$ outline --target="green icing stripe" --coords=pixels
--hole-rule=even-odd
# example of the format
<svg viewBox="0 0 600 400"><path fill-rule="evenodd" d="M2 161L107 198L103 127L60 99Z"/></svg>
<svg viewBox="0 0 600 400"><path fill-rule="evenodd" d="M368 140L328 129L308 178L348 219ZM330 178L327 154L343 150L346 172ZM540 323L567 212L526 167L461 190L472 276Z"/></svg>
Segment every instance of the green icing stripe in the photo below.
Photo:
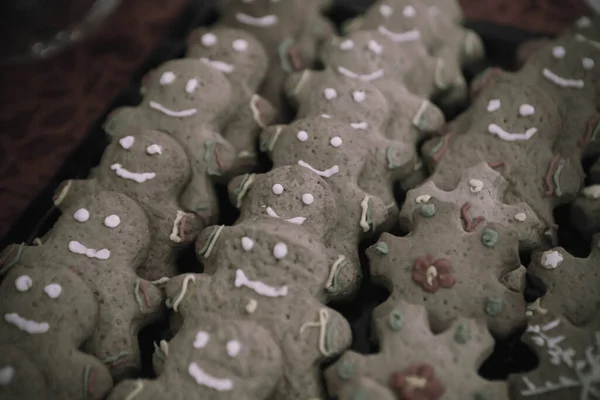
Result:
<svg viewBox="0 0 600 400"><path fill-rule="evenodd" d="M556 196L561 197L562 195L562 190L560 184L560 176L562 172L563 167L564 169L565 161L561 160L556 168L552 178L555 186L555 192Z"/></svg>
<svg viewBox="0 0 600 400"><path fill-rule="evenodd" d="M0 276L2 276L7 273L14 266L20 261L20 258L22 254L23 248L24 250L25 244L23 243L19 245L19 247L17 253L14 258L1 269L0 270Z"/></svg>
<svg viewBox="0 0 600 400"><path fill-rule="evenodd" d="M280 61L280 64L284 70L288 73L295 72L289 60L288 53L289 49L294 43L293 39L287 37L278 47L278 53Z"/></svg>
<svg viewBox="0 0 600 400"><path fill-rule="evenodd" d="M209 235L205 244L202 249L199 250L198 253L200 256L204 256L208 249L219 227L217 227L219 226L215 227Z"/></svg>

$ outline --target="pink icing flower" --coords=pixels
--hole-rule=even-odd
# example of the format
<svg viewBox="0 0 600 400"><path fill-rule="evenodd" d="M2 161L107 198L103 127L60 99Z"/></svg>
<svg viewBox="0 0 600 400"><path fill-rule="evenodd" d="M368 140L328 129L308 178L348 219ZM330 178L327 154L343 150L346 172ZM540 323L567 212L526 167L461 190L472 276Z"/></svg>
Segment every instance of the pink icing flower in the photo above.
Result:
<svg viewBox="0 0 600 400"><path fill-rule="evenodd" d="M390 376L389 386L402 400L438 400L444 394L445 389L441 382L437 380L434 374L434 370L432 366L428 364L421 364L412 366L401 372L395 372Z"/></svg>
<svg viewBox="0 0 600 400"><path fill-rule="evenodd" d="M431 293L435 293L440 287L449 288L455 284L455 279L452 273L452 265L450 260L441 258L434 261L432 255L427 255L425 258L421 257L417 258L414 265L412 278L414 282L421 286L424 291Z"/></svg>

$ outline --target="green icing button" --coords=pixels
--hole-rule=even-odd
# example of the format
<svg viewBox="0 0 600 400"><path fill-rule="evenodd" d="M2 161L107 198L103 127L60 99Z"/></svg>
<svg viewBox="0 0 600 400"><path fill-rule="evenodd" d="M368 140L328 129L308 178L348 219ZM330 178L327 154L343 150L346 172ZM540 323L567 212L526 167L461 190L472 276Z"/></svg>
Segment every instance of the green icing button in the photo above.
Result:
<svg viewBox="0 0 600 400"><path fill-rule="evenodd" d="M389 325L391 329L395 331L399 331L402 329L403 325L403 316L400 311L396 310L395 310L390 313L389 318Z"/></svg>
<svg viewBox="0 0 600 400"><path fill-rule="evenodd" d="M352 365L345 362L341 362L337 369L338 376L342 379L344 380L348 380L352 378L354 371L354 369Z"/></svg>
<svg viewBox="0 0 600 400"><path fill-rule="evenodd" d="M475 392L474 396L474 400L490 400L492 399L492 395L491 394L487 389L485 389Z"/></svg>
<svg viewBox="0 0 600 400"><path fill-rule="evenodd" d="M435 204L425 204L421 206L421 215L427 218L433 217L434 216L436 211Z"/></svg>
<svg viewBox="0 0 600 400"><path fill-rule="evenodd" d="M493 247L497 243L499 236L499 234L494 230L487 228L482 232L481 239L482 244L487 247Z"/></svg>
<svg viewBox="0 0 600 400"><path fill-rule="evenodd" d="M386 242L380 241L379 241L374 246L377 251L383 254L388 254L389 250L388 244Z"/></svg>
<svg viewBox="0 0 600 400"><path fill-rule="evenodd" d="M485 310L486 314L489 316L494 317L500 315L503 311L504 307L503 300L498 298L497 298L490 297L486 299Z"/></svg>
<svg viewBox="0 0 600 400"><path fill-rule="evenodd" d="M468 327L464 323L460 323L457 327L455 332L454 339L457 343L461 344L465 344L466 343L471 339L471 335Z"/></svg>

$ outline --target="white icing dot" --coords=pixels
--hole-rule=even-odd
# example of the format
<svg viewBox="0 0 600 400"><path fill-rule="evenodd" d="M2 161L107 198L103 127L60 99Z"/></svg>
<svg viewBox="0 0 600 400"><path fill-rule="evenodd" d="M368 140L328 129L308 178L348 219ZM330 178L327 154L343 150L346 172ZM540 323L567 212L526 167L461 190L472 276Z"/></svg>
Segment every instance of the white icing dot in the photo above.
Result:
<svg viewBox="0 0 600 400"><path fill-rule="evenodd" d="M186 93L191 94L195 92L198 86L198 80L196 79L191 79L186 83L186 87L185 89Z"/></svg>
<svg viewBox="0 0 600 400"><path fill-rule="evenodd" d="M242 247L245 251L249 251L253 248L254 244L253 240L250 238L246 236L243 236L241 240Z"/></svg>
<svg viewBox="0 0 600 400"><path fill-rule="evenodd" d="M522 213L517 213L514 217L517 221L522 222L524 222L526 219L526 214L521 212Z"/></svg>
<svg viewBox="0 0 600 400"><path fill-rule="evenodd" d="M591 26L592 24L591 20L590 18L586 16L581 16L583 17L579 18L576 22L577 27L580 28L586 28Z"/></svg>
<svg viewBox="0 0 600 400"><path fill-rule="evenodd" d="M242 39L237 39L233 41L232 46L235 51L240 52L245 52L248 48L248 43L246 40Z"/></svg>
<svg viewBox="0 0 600 400"><path fill-rule="evenodd" d="M552 53L555 58L564 58L566 54L566 51L564 47L562 46L556 46L552 49Z"/></svg>
<svg viewBox="0 0 600 400"><path fill-rule="evenodd" d="M368 44L368 49L374 53L379 55L380 54L382 53L382 47L379 43L374 40L370 40Z"/></svg>
<svg viewBox="0 0 600 400"><path fill-rule="evenodd" d="M306 205L311 205L314 201L314 197L312 194L308 193L304 193L302 196L302 202Z"/></svg>
<svg viewBox="0 0 600 400"><path fill-rule="evenodd" d="M59 297L62 291L62 287L59 284L53 283L44 287L44 291L50 298L55 299Z"/></svg>
<svg viewBox="0 0 600 400"><path fill-rule="evenodd" d="M23 275L18 277L15 281L15 285L18 291L24 292L28 290L32 287L32 279L27 275Z"/></svg>
<svg viewBox="0 0 600 400"><path fill-rule="evenodd" d="M593 59L588 57L584 57L582 60L582 65L584 69L589 70L593 69L595 65L595 63Z"/></svg>
<svg viewBox="0 0 600 400"><path fill-rule="evenodd" d="M333 147L340 147L342 143L342 139L338 136L334 136L336 137L331 138L330 143Z"/></svg>
<svg viewBox="0 0 600 400"><path fill-rule="evenodd" d="M354 43L352 40L348 39L343 41L340 43L340 49L345 50L350 50L354 47Z"/></svg>
<svg viewBox="0 0 600 400"><path fill-rule="evenodd" d="M470 191L473 193L480 193L484 186L484 184L481 180L475 179L470 179L469 181Z"/></svg>
<svg viewBox="0 0 600 400"><path fill-rule="evenodd" d="M162 148L160 145L156 144L152 144L148 146L146 150L148 154L152 155L157 154L162 154Z"/></svg>
<svg viewBox="0 0 600 400"><path fill-rule="evenodd" d="M327 100L332 100L336 98L337 97L337 93L335 89L331 88L326 88L324 91L324 95Z"/></svg>
<svg viewBox="0 0 600 400"><path fill-rule="evenodd" d="M282 194L284 189L282 185L278 183L272 186L272 190L274 194L278 195Z"/></svg>
<svg viewBox="0 0 600 400"><path fill-rule="evenodd" d="M409 5L404 8L403 13L404 17L411 18L415 16L416 15L416 11L414 7L415 6Z"/></svg>
<svg viewBox="0 0 600 400"><path fill-rule="evenodd" d="M159 82L162 85L166 85L170 84L174 82L176 78L176 76L173 72L169 71L165 71L161 76Z"/></svg>
<svg viewBox="0 0 600 400"><path fill-rule="evenodd" d="M535 112L535 108L532 106L528 104L522 104L519 108L519 112L521 116L530 116L534 114Z"/></svg>
<svg viewBox="0 0 600 400"><path fill-rule="evenodd" d="M287 245L284 243L280 242L275 245L273 250L273 254L276 259L281 259L285 257L287 255L288 251Z"/></svg>
<svg viewBox="0 0 600 400"><path fill-rule="evenodd" d="M355 102L359 103L363 102L366 98L366 94L365 91L359 90L355 90L352 95Z"/></svg>
<svg viewBox="0 0 600 400"><path fill-rule="evenodd" d="M239 353L241 350L242 345L239 341L235 340L232 340L228 341L226 346L227 348L227 352L230 357L236 357Z"/></svg>
<svg viewBox="0 0 600 400"><path fill-rule="evenodd" d="M120 139L119 138L119 143L123 149L130 149L133 145L135 141L135 138L132 136L126 136Z"/></svg>
<svg viewBox="0 0 600 400"><path fill-rule="evenodd" d="M328 119L332 118L331 115L327 114L321 114L321 117Z"/></svg>
<svg viewBox="0 0 600 400"><path fill-rule="evenodd" d="M382 16L387 18L391 16L393 12L393 10L391 6L384 4L379 7L379 11Z"/></svg>
<svg viewBox="0 0 600 400"><path fill-rule="evenodd" d="M88 210L84 208L80 208L73 215L76 220L80 222L85 222L89 220L90 215Z"/></svg>
<svg viewBox="0 0 600 400"><path fill-rule="evenodd" d="M308 135L306 131L299 131L296 136L299 141L304 142L308 140Z"/></svg>
<svg viewBox="0 0 600 400"><path fill-rule="evenodd" d="M210 337L208 333L204 331L198 331L195 338L193 345L194 348L199 349L204 348L207 344L209 340Z"/></svg>
<svg viewBox="0 0 600 400"><path fill-rule="evenodd" d="M202 35L201 40L202 44L207 47L213 46L217 42L217 38L215 34L209 32Z"/></svg>
<svg viewBox="0 0 600 400"><path fill-rule="evenodd" d="M0 386L5 386L9 384L14 376L15 371L13 367L8 365L0 369Z"/></svg>
<svg viewBox="0 0 600 400"><path fill-rule="evenodd" d="M111 216L107 216L104 221L105 226L109 227L110 228L116 228L121 222L120 217L116 215L109 215Z"/></svg>
<svg viewBox="0 0 600 400"><path fill-rule="evenodd" d="M492 112L496 111L501 108L501 103L499 99L493 99L488 102L487 111Z"/></svg>
<svg viewBox="0 0 600 400"><path fill-rule="evenodd" d="M415 199L415 203L419 204L426 203L431 199L431 196L426 194L418 196Z"/></svg>

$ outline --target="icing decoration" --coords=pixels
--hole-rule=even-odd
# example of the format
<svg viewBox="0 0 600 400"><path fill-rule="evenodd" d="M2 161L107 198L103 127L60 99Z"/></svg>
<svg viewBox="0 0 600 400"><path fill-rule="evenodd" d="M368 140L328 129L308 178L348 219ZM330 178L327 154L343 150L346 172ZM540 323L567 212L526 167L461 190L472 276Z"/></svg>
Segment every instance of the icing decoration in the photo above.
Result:
<svg viewBox="0 0 600 400"><path fill-rule="evenodd" d="M131 355L131 353L126 351L123 351L115 355L105 357L102 361L104 363L113 367L127 361L126 358Z"/></svg>
<svg viewBox="0 0 600 400"><path fill-rule="evenodd" d="M308 193L304 193L301 198L302 202L306 205L311 205L314 201L314 197L312 194Z"/></svg>
<svg viewBox="0 0 600 400"><path fill-rule="evenodd" d="M473 219L470 217L468 212L472 206L471 202L467 202L461 207L460 211L461 219L464 223L464 230L469 233L474 231L479 224L485 220L485 216L479 216Z"/></svg>
<svg viewBox="0 0 600 400"><path fill-rule="evenodd" d="M153 172L147 173L137 173L131 172L126 169L119 163L111 164L111 170L115 171L116 175L122 178L132 180L138 183L143 183L154 178L157 174Z"/></svg>
<svg viewBox="0 0 600 400"><path fill-rule="evenodd" d="M227 342L226 346L228 355L231 357L236 357L239 353L241 350L242 346L240 342L236 340L231 340Z"/></svg>
<svg viewBox="0 0 600 400"><path fill-rule="evenodd" d="M544 77L559 86L566 88L573 88L582 89L585 85L583 80L579 79L575 80L576 79L567 79L559 76L547 68L544 68L542 72Z"/></svg>
<svg viewBox="0 0 600 400"><path fill-rule="evenodd" d="M279 195L283 193L283 189L284 190L282 185L277 183L272 186L272 190L274 194Z"/></svg>
<svg viewBox="0 0 600 400"><path fill-rule="evenodd" d="M150 282L154 285L162 285L168 283L170 280L171 279L167 277L163 277L157 280L153 281Z"/></svg>
<svg viewBox="0 0 600 400"><path fill-rule="evenodd" d="M331 268L329 273L328 278L324 286L327 292L332 293L337 293L337 276L339 272L340 267L345 260L345 256L339 255L335 262L333 264Z"/></svg>
<svg viewBox="0 0 600 400"><path fill-rule="evenodd" d="M148 296L147 291L147 282L137 278L134 287L134 293L135 299L138 304L140 311L144 313L144 303L147 308L151 308L152 305ZM143 296L143 302L141 301Z"/></svg>
<svg viewBox="0 0 600 400"><path fill-rule="evenodd" d="M124 400L134 400L135 397L143 391L143 384L141 380L136 380L135 383L135 387Z"/></svg>
<svg viewBox="0 0 600 400"><path fill-rule="evenodd" d="M491 400L493 399L492 395L488 390L484 389L477 391L474 394L474 400Z"/></svg>
<svg viewBox="0 0 600 400"><path fill-rule="evenodd" d="M305 222L306 218L302 217L294 217L289 219L285 219L285 221L299 225L301 225ZM272 217L277 218L281 218L271 207L267 207L266 210L267 214Z"/></svg>
<svg viewBox="0 0 600 400"><path fill-rule="evenodd" d="M548 250L543 253L541 257L541 266L547 269L554 269L558 267L562 263L564 259L562 255L558 251L554 250Z"/></svg>
<svg viewBox="0 0 600 400"><path fill-rule="evenodd" d="M586 16L582 16L575 22L576 26L581 29L584 28L590 27L592 24L591 20L590 18Z"/></svg>
<svg viewBox="0 0 600 400"><path fill-rule="evenodd" d="M232 390L233 386L232 380L228 379L220 379L212 376L207 373L199 367L197 363L191 362L188 368L188 372L191 377L200 385L205 386L220 392L224 391L228 391Z"/></svg>
<svg viewBox="0 0 600 400"><path fill-rule="evenodd" d="M369 212L370 204L370 196L366 195L363 199L360 204L362 210L360 219L359 224L362 228L364 232L368 232L371 229L368 216Z"/></svg>
<svg viewBox="0 0 600 400"><path fill-rule="evenodd" d="M451 131L443 136L435 147L434 147L431 152L433 162L439 162L439 161L443 156L447 150L449 146L449 143L453 134Z"/></svg>
<svg viewBox="0 0 600 400"><path fill-rule="evenodd" d="M15 265L19 262L23 249L25 246L22 242L17 249L17 253L13 259L9 262L4 265L5 266L0 269L0 276L2 276L6 273ZM6 259L8 258L10 254L14 251L11 251L10 253L6 255ZM4 260L0 260L0 265L1 265Z"/></svg>
<svg viewBox="0 0 600 400"><path fill-rule="evenodd" d="M204 160L207 166L207 172L209 175L220 176L222 167L219 155L219 145L214 141L209 141L204 144L205 149L204 154ZM216 165L216 169L212 166ZM214 158L214 164L213 161L213 156Z"/></svg>
<svg viewBox="0 0 600 400"><path fill-rule="evenodd" d="M167 306L168 308L170 303L171 304L170 308L172 308L176 313L178 310L178 306L183 299L187 291L187 287L189 283L189 281L195 282L195 276L190 274L189 274L184 277L184 279L182 284L182 288L181 290L173 302L168 301L171 299L167 299Z"/></svg>
<svg viewBox="0 0 600 400"><path fill-rule="evenodd" d="M493 112L498 110L501 106L501 101L498 99L493 99L488 102L487 111L489 112Z"/></svg>
<svg viewBox="0 0 600 400"><path fill-rule="evenodd" d="M195 92L199 84L197 79L190 79L186 84L186 85L185 89L186 93L191 94Z"/></svg>
<svg viewBox="0 0 600 400"><path fill-rule="evenodd" d="M325 89L324 90L324 95L327 100L332 100L336 98L337 96L337 92L332 88L327 88Z"/></svg>
<svg viewBox="0 0 600 400"><path fill-rule="evenodd" d="M278 23L278 17L275 15L268 15L261 17L254 17L243 13L237 12L236 17L237 21L241 23L253 26L262 27L266 27L274 25Z"/></svg>
<svg viewBox="0 0 600 400"><path fill-rule="evenodd" d="M566 51L564 47L562 46L557 46L552 49L552 55L556 58L564 58L566 54Z"/></svg>
<svg viewBox="0 0 600 400"><path fill-rule="evenodd" d="M490 133L495 135L506 141L511 141L528 140L537 132L537 128L530 128L525 131L525 133L509 133L502 129L499 125L495 124L489 124L488 129Z"/></svg>
<svg viewBox="0 0 600 400"><path fill-rule="evenodd" d="M526 308L526 314L527 316L531 316L535 313L539 313L539 314L543 315L547 314L548 310L541 307L541 298L537 298L534 302L527 305Z"/></svg>
<svg viewBox="0 0 600 400"><path fill-rule="evenodd" d="M600 199L600 184L595 184L597 185L592 185L584 188L582 191L582 195L587 198L590 199Z"/></svg>
<svg viewBox="0 0 600 400"><path fill-rule="evenodd" d="M469 181L470 191L473 193L479 193L483 188L483 182L480 180L476 179L472 179L470 180Z"/></svg>
<svg viewBox="0 0 600 400"><path fill-rule="evenodd" d="M374 247L379 253L384 254L388 254L389 250L389 248L387 243L382 241L378 241L374 246Z"/></svg>
<svg viewBox="0 0 600 400"><path fill-rule="evenodd" d="M390 313L390 314L388 318L388 323L391 329L395 331L399 331L403 328L404 322L404 318L402 314L399 310L395 310Z"/></svg>
<svg viewBox="0 0 600 400"><path fill-rule="evenodd" d="M413 269L412 277L413 281L421 287L425 292L434 293L441 287L444 288L451 288L455 283L455 279L452 273L452 265L450 260L441 258L434 260L431 255L428 255L424 258L419 256L416 260Z"/></svg>
<svg viewBox="0 0 600 400"><path fill-rule="evenodd" d="M233 41L232 46L235 51L240 52L245 52L248 48L248 43L246 40L242 39L237 39Z"/></svg>
<svg viewBox="0 0 600 400"><path fill-rule="evenodd" d="M10 366L6 366L2 368L0 368L0 386L7 386L12 380L14 376L15 372L14 368Z"/></svg>
<svg viewBox="0 0 600 400"><path fill-rule="evenodd" d="M332 118L331 115L327 114L321 114L321 117L328 119Z"/></svg>
<svg viewBox="0 0 600 400"><path fill-rule="evenodd" d="M132 136L126 136L120 139L119 138L119 143L123 149L130 149L133 145L135 141L135 138Z"/></svg>
<svg viewBox="0 0 600 400"><path fill-rule="evenodd" d="M389 30L383 25L378 25L378 32L383 35L389 38L395 42L402 42L415 41L420 40L421 36L419 31L415 29L404 32L398 33L393 32Z"/></svg>
<svg viewBox="0 0 600 400"><path fill-rule="evenodd" d="M330 330L328 324L330 317L329 313L327 309L323 308L324 309L319 310L319 322L308 322L303 324L300 329L300 336L306 328L311 327L319 327L319 344L318 342L319 351L326 357L333 355L335 351L330 351L329 348L331 347L329 343L331 339L330 336Z"/></svg>
<svg viewBox="0 0 600 400"><path fill-rule="evenodd" d="M358 130L360 129L364 130L368 129L368 123L366 122L361 122L357 123L352 123L350 124L352 128Z"/></svg>
<svg viewBox="0 0 600 400"><path fill-rule="evenodd" d="M283 297L287 295L288 291L287 285L279 287L273 287L259 281L255 281L249 280L245 274L241 269L236 269L236 276L234 284L237 288L244 286L247 287L255 292L260 295L268 297Z"/></svg>
<svg viewBox="0 0 600 400"><path fill-rule="evenodd" d="M77 241L70 241L68 247L71 252L75 254L85 255L89 258L95 258L101 260L107 260L110 256L110 251L107 249L95 250L97 249L88 248L84 245Z"/></svg>
<svg viewBox="0 0 600 400"><path fill-rule="evenodd" d="M436 209L435 204L423 204L420 209L421 213L422 216L426 218L430 218L434 216L436 212Z"/></svg>
<svg viewBox="0 0 600 400"><path fill-rule="evenodd" d="M53 202L55 206L56 206L60 205L67 195L72 184L72 180L68 180L64 186L62 188L59 193L54 195L53 198Z"/></svg>
<svg viewBox="0 0 600 400"><path fill-rule="evenodd" d="M303 161L304 160L299 160L297 165L307 168L315 173L320 176L328 178L338 173L339 173L339 166L335 165L328 169L322 171L314 168L309 164Z"/></svg>
<svg viewBox="0 0 600 400"><path fill-rule="evenodd" d="M355 90L352 95L355 102L359 103L363 102L366 98L366 94L364 91L360 90Z"/></svg>
<svg viewBox="0 0 600 400"><path fill-rule="evenodd" d="M495 231L491 229L484 229L481 236L481 241L484 246L489 247L494 247L497 242L499 238L499 234Z"/></svg>
<svg viewBox="0 0 600 400"><path fill-rule="evenodd" d="M154 101L149 101L149 107L164 114L168 116L182 118L193 116L197 113L197 109L193 108L194 109L187 109L179 111L170 110L159 103Z"/></svg>
<svg viewBox="0 0 600 400"><path fill-rule="evenodd" d="M253 119L257 124L260 128L266 128L266 124L262 120L262 116L261 107L263 104L262 98L256 94L251 95L251 100L249 104L252 113Z"/></svg>
<svg viewBox="0 0 600 400"><path fill-rule="evenodd" d="M590 39L580 34L576 34L575 36L576 40L580 41L581 42L585 42L589 44L597 49L600 49L600 42L593 40Z"/></svg>
<svg viewBox="0 0 600 400"><path fill-rule="evenodd" d="M345 40L340 43L340 49L345 50L349 50L353 49L354 45L354 43L352 40L348 39L346 40Z"/></svg>
<svg viewBox="0 0 600 400"><path fill-rule="evenodd" d="M447 84L443 81L443 74L445 67L445 63L443 59L439 58L437 60L435 69L434 74L434 82L436 87L441 90L445 90L447 88Z"/></svg>
<svg viewBox="0 0 600 400"><path fill-rule="evenodd" d="M203 348L208 344L210 337L210 336L207 332L203 331L198 331L196 335L195 340L193 344L194 349L199 349Z"/></svg>
<svg viewBox="0 0 600 400"><path fill-rule="evenodd" d="M300 71L302 68L302 64L298 53L298 49L294 42L291 38L287 38L281 42L277 48L280 64L284 70L289 73L296 71Z"/></svg>
<svg viewBox="0 0 600 400"><path fill-rule="evenodd" d="M4 316L6 322L15 326L22 331L32 334L46 333L49 329L49 324L45 322L37 322L33 320L29 320L25 318L16 313L8 313Z"/></svg>
<svg viewBox="0 0 600 400"><path fill-rule="evenodd" d="M288 251L287 245L285 243L279 242L274 247L273 252L273 256L277 259L282 259L287 255Z"/></svg>
<svg viewBox="0 0 600 400"><path fill-rule="evenodd" d="M426 203L431 199L431 196L426 194L422 195L420 195L415 198L415 203L419 204Z"/></svg>
<svg viewBox="0 0 600 400"><path fill-rule="evenodd" d="M525 221L527 217L526 214L521 212L522 213L518 213L514 216L515 220L520 221L518 222L523 222Z"/></svg>
<svg viewBox="0 0 600 400"><path fill-rule="evenodd" d="M174 82L176 78L176 76L173 72L169 71L165 71L161 76L159 82L162 85L168 85Z"/></svg>
<svg viewBox="0 0 600 400"><path fill-rule="evenodd" d="M352 378L354 371L354 369L352 365L344 362L340 362L337 371L339 377L344 380L348 380Z"/></svg>
<svg viewBox="0 0 600 400"><path fill-rule="evenodd" d="M379 69L373 72L366 74L358 74L342 66L338 66L338 72L343 75L349 78L358 79L364 82L369 82L380 78L384 76L384 69Z"/></svg>
<svg viewBox="0 0 600 400"><path fill-rule="evenodd" d="M391 146L386 148L386 158L388 163L387 166L388 169L392 170L400 167L402 165L395 164L394 160L393 159L393 150L394 150Z"/></svg>
<svg viewBox="0 0 600 400"><path fill-rule="evenodd" d="M213 68L223 73L228 74L232 73L235 69L236 68L232 65L222 61L214 60L204 57L200 57L199 60Z"/></svg>
<svg viewBox="0 0 600 400"><path fill-rule="evenodd" d="M549 196L556 194L559 198L562 194L562 190L560 186L560 175L564 167L565 161L561 159L559 155L556 155L551 161L545 177L545 182L548 188L544 195Z"/></svg>
<svg viewBox="0 0 600 400"><path fill-rule="evenodd" d="M591 58L587 57L583 57L585 58L582 58L582 66L584 69L589 70L593 69L595 65L595 61Z"/></svg>
<svg viewBox="0 0 600 400"><path fill-rule="evenodd" d="M340 147L342 143L342 139L338 136L334 136L330 141L330 144L334 147Z"/></svg>
<svg viewBox="0 0 600 400"><path fill-rule="evenodd" d="M217 38L215 34L209 32L202 35L201 40L202 44L207 47L209 47L215 45L217 41Z"/></svg>
<svg viewBox="0 0 600 400"><path fill-rule="evenodd" d="M187 214L184 212L179 210L176 212L176 216L173 223L172 230L169 237L170 240L176 243L181 243L181 241L185 239L184 237L186 218ZM180 228L180 224L184 226Z"/></svg>
<svg viewBox="0 0 600 400"><path fill-rule="evenodd" d="M471 338L471 334L469 329L467 325L462 322L457 325L454 336L455 343L456 342L460 344L466 344Z"/></svg>
<svg viewBox="0 0 600 400"><path fill-rule="evenodd" d="M91 388L93 380L93 372L92 368L89 364L85 367L84 371L83 378L84 400L88 398L88 394L92 391Z"/></svg>
<svg viewBox="0 0 600 400"><path fill-rule="evenodd" d="M204 256L204 258L208 258L210 255L214 246L216 243L221 233L224 228L224 225L220 225L210 233L207 242L204 246L199 252L199 255Z"/></svg>
<svg viewBox="0 0 600 400"><path fill-rule="evenodd" d="M416 15L416 11L414 7L415 6L408 5L410 6L406 6L403 11L403 15L404 17L411 18L415 16Z"/></svg>
<svg viewBox="0 0 600 400"><path fill-rule="evenodd" d="M245 174L240 184L236 189L234 193L236 197L236 206L238 209L241 207L243 199L248 190L251 186L255 178L255 174Z"/></svg>
<svg viewBox="0 0 600 400"><path fill-rule="evenodd" d="M299 141L304 142L308 140L308 135L306 131L299 131L296 135Z"/></svg>
<svg viewBox="0 0 600 400"><path fill-rule="evenodd" d="M104 225L110 228L116 228L121 222L120 217L116 215L109 215L111 216L107 216L104 221Z"/></svg>
<svg viewBox="0 0 600 400"><path fill-rule="evenodd" d="M280 126L277 126L274 134L272 138L268 142L266 150L271 151L272 151L277 140L283 129L283 126L279 125Z"/></svg>
<svg viewBox="0 0 600 400"><path fill-rule="evenodd" d="M521 116L530 116L534 114L535 112L535 108L532 106L528 104L522 104L519 108L519 112Z"/></svg>
<svg viewBox="0 0 600 400"><path fill-rule="evenodd" d="M248 303L246 304L245 309L246 313L251 314L252 314L256 311L258 303L257 302L255 299L249 299Z"/></svg>
<svg viewBox="0 0 600 400"><path fill-rule="evenodd" d="M412 365L402 372L395 372L390 376L389 386L398 397L404 400L437 400L441 398L445 391L443 384L435 377L433 367L428 364Z"/></svg>
<svg viewBox="0 0 600 400"><path fill-rule="evenodd" d="M384 4L382 5L380 5L379 10L380 14L384 17L387 18L391 16L393 12L393 10L391 6Z"/></svg>
<svg viewBox="0 0 600 400"><path fill-rule="evenodd" d="M80 222L85 222L89 220L90 215L88 210L84 208L80 208L73 215L76 220Z"/></svg>
<svg viewBox="0 0 600 400"><path fill-rule="evenodd" d="M16 289L22 292L28 291L32 286L33 283L31 278L27 275L20 275L15 281L15 285Z"/></svg>
<svg viewBox="0 0 600 400"><path fill-rule="evenodd" d="M252 239L246 236L243 236L241 240L242 247L244 250L245 251L249 251L254 247L254 243Z"/></svg>
<svg viewBox="0 0 600 400"><path fill-rule="evenodd" d="M383 49L383 47L377 42L373 40L370 40L367 46L369 50L375 54L379 55L382 53Z"/></svg>
<svg viewBox="0 0 600 400"><path fill-rule="evenodd" d="M500 298L488 297L486 300L485 307L485 311L488 316L493 317L499 316L503 312L504 308L504 303L502 299Z"/></svg>
<svg viewBox="0 0 600 400"><path fill-rule="evenodd" d="M162 154L162 148L160 145L156 144L152 144L148 146L146 150L149 155Z"/></svg>
<svg viewBox="0 0 600 400"><path fill-rule="evenodd" d="M50 298L55 299L59 297L62 292L62 288L59 284L53 283L44 287L44 291Z"/></svg>

